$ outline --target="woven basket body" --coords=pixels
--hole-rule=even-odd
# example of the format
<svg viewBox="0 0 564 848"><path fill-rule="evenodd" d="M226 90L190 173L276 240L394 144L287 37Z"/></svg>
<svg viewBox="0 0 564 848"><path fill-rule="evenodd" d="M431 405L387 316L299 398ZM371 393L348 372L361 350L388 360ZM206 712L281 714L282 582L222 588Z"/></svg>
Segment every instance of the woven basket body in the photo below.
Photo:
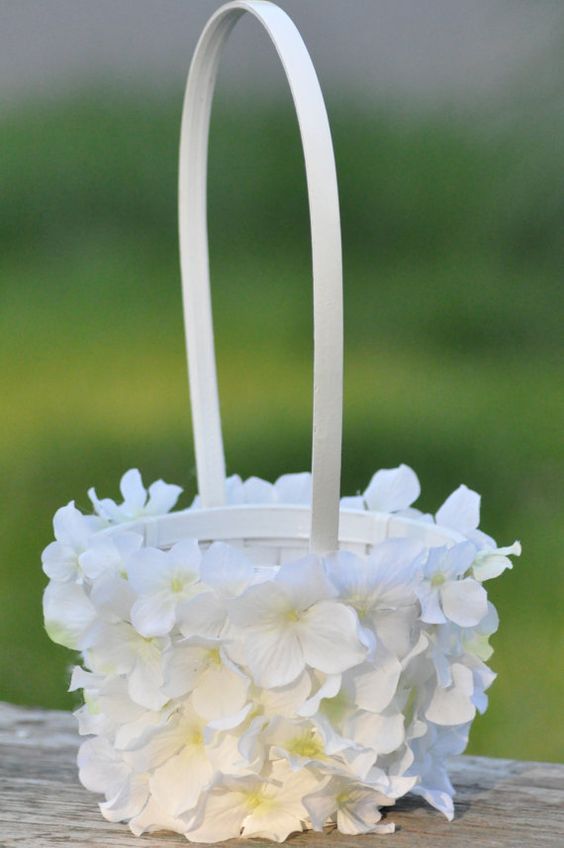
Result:
<svg viewBox="0 0 564 848"><path fill-rule="evenodd" d="M90 736L79 754L80 778L87 788L106 795L100 807L108 820L128 822L133 832L173 829L195 842L212 842L242 835L282 840L296 830L336 826L344 833L389 832L394 828L380 810L411 790L452 818L452 789L446 771L447 757L464 749L473 715L487 706L485 691L494 677L484 662L489 656L488 636L497 628L497 617L481 583L511 566L506 555L519 552L518 545L501 549L478 529L479 496L462 485L432 517L411 507L420 492L416 475L406 466L376 472L364 494L340 500L342 392L342 276L337 184L327 115L313 66L299 34L284 12L264 0L237 0L221 8L209 21L196 48L187 86L181 137L179 197L182 280L199 496L190 508L172 512L180 489L159 481L146 491L137 470L123 476L121 505L90 492L94 513L86 517L70 503L55 516L55 540L44 552L43 563L50 580L44 599L46 627L53 640L82 652L83 663L74 670L70 688L84 690L85 705L78 710L80 732ZM312 473L281 477L275 484L225 476L210 305L206 217L206 158L211 102L221 49L235 22L247 11L266 29L284 66L296 108L304 150L310 208L314 299L314 381Z"/></svg>

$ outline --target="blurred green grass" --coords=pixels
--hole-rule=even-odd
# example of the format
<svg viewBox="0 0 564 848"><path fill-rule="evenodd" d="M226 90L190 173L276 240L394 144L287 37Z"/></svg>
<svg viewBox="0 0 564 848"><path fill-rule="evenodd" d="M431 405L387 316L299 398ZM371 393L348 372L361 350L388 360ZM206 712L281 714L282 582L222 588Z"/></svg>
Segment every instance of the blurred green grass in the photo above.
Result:
<svg viewBox="0 0 564 848"><path fill-rule="evenodd" d="M330 108L340 182L345 258L346 365L343 493L362 489L375 469L407 462L419 472L423 488L422 507L432 511L462 481L483 493L483 527L501 543L522 539L525 553L514 569L489 588L503 620L492 665L499 673L487 715L478 720L470 741L473 753L554 760L564 755L564 736L557 706L564 693L561 671L563 537L557 488L562 476L561 270L564 258L562 194L553 134L497 120L465 121L440 112L417 116L387 105L370 114L338 102ZM65 692L70 654L49 642L42 629L40 552L51 538L50 521L55 509L72 498L86 508L86 488L114 494L122 471L138 465L148 482L159 477L184 485L186 504L195 490L182 330L176 234L176 154L181 98L141 99L91 91L82 96L9 113L0 120L4 151L0 163L0 349L4 404L0 450L2 496L0 586L0 699L70 709L75 701ZM227 457L230 471L272 479L282 472L307 468L310 460L311 310L307 206L298 136L288 102L244 108L224 102L214 116L210 165L210 225L217 342Z"/></svg>

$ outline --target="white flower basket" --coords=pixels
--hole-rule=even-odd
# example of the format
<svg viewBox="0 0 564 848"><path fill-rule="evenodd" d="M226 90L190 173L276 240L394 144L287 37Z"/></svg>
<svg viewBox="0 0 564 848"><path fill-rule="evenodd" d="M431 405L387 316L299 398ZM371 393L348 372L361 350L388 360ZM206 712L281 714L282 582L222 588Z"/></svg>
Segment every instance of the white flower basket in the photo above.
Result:
<svg viewBox="0 0 564 848"><path fill-rule="evenodd" d="M501 549L479 529L479 495L461 485L432 517L411 507L419 494L418 477L406 466L376 472L363 495L339 500L342 398L342 277L337 187L328 120L313 65L297 30L283 11L264 0L237 0L222 7L208 22L194 54L185 98L180 157L180 243L199 496L188 510L172 512L181 488L157 481L146 492L137 469L122 476L122 504L89 493L95 513L83 516L72 502L55 513L55 541L44 550L43 567L50 580L44 596L45 627L54 641L81 652L83 665L73 671L70 690L83 689L85 705L77 711L80 733L90 736L79 752L80 779L89 790L106 795L100 810L109 821L127 821L134 834L163 829L178 831L194 842L213 842L241 835L282 841L292 832L335 825L346 834L394 831L380 811L410 790L452 818L452 789L446 770L446 758L465 749L471 720L488 704L485 691L495 677L484 662L491 655L487 637L497 629L497 616L481 583L511 566L508 554L519 554L519 544ZM305 154L312 234L315 344L312 474L284 475L272 485L258 479L225 478L209 294L206 219L206 153L211 101L221 49L233 25L246 10L263 24L276 48L290 82Z"/></svg>

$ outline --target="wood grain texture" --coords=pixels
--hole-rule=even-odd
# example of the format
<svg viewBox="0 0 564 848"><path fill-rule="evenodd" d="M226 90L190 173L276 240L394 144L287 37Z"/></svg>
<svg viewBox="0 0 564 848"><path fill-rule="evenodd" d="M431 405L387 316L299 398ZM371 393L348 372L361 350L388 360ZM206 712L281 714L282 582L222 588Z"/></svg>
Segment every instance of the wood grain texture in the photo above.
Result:
<svg viewBox="0 0 564 848"><path fill-rule="evenodd" d="M306 833L291 837L289 844L306 848L365 848L376 843L393 848L522 848L562 848L564 844L564 765L462 756L452 760L451 773L457 791L456 818L453 824L415 798L402 799L387 815L398 826L394 835L347 837L336 833L322 834ZM54 848L59 845L80 848L153 848L189 844L182 836L169 834L146 835L138 839L123 825L110 824L101 817L94 796L79 786L75 761L78 742L73 715L68 713L30 709L0 703L0 848ZM261 840L230 842L234 846L264 846L272 844Z"/></svg>

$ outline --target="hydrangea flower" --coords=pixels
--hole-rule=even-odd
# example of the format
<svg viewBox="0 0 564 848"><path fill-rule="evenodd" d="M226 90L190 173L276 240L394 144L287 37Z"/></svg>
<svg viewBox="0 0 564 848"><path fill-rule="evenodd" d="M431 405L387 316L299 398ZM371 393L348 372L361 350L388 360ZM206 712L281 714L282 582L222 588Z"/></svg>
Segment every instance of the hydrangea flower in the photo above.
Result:
<svg viewBox="0 0 564 848"><path fill-rule="evenodd" d="M199 578L199 572L201 557L199 546L195 540L190 539L179 542L166 552L156 548L145 547L130 557L128 571L128 578L131 586L138 596L131 610L131 620L137 631L144 637L163 636L170 632L175 623L177 610L181 602L195 593Z"/></svg>
<svg viewBox="0 0 564 848"><path fill-rule="evenodd" d="M84 516L75 506L74 501L56 511L53 521L53 528L56 541L50 543L44 550L42 554L43 571L51 580L66 582L73 580L80 580L82 574L79 559L81 554L87 549L89 541L96 532L104 526L104 521L96 516Z"/></svg>
<svg viewBox="0 0 564 848"><path fill-rule="evenodd" d="M407 510L419 496L421 491L419 481L415 473L409 466L403 464L395 469L381 469L374 474L363 496L368 509L383 512L396 512Z"/></svg>
<svg viewBox="0 0 564 848"><path fill-rule="evenodd" d="M422 611L421 618L425 623L440 624L449 620L462 627L477 626L487 613L487 595L483 587L471 577L463 576L470 570L476 554L472 544L464 542L449 548L436 548L431 550L427 560L420 570L421 581L415 585L415 591L420 602Z"/></svg>
<svg viewBox="0 0 564 848"><path fill-rule="evenodd" d="M320 790L305 797L304 804L310 815L313 830L323 831L327 821L334 821L339 831L344 834L354 835L364 833L393 833L395 829L394 823L378 824L383 816L378 805L393 805L393 800L375 791L373 786L356 783L340 777L332 777Z"/></svg>
<svg viewBox="0 0 564 848"><path fill-rule="evenodd" d="M243 481L239 475L233 475L227 478L225 487L226 503L230 505L255 504L284 504L307 505L311 502L312 484L311 474L307 472L281 475L273 484L258 477L252 477ZM192 508L200 508L200 499L197 495L192 504Z"/></svg>
<svg viewBox="0 0 564 848"><path fill-rule="evenodd" d="M146 516L153 516L166 514L174 507L182 491L182 487L159 480L151 484L148 491L144 487L139 469L131 469L122 476L120 483L120 491L123 497L123 502L118 505L110 498L98 499L94 488L88 489L88 494L97 515L112 523L119 523Z"/></svg>
<svg viewBox="0 0 564 848"><path fill-rule="evenodd" d="M245 656L254 679L258 685L268 688L292 683L307 666L328 673L336 673L356 664L364 658L366 651L359 638L357 616L351 608L332 599L335 593L319 560L311 558L282 566L273 580L250 587L230 604L230 619L241 631Z"/></svg>
<svg viewBox="0 0 564 848"><path fill-rule="evenodd" d="M202 823L194 829L187 832L186 836L193 842L212 843L241 835L247 838L266 838L281 842L294 832L302 829L302 824L307 818L307 812L304 806L304 798L314 788L315 777L306 770L294 773L284 760L273 764L264 777L250 776L242 778L227 778L210 792L201 814Z"/></svg>
<svg viewBox="0 0 564 848"><path fill-rule="evenodd" d="M158 481L146 490L137 469L127 472L121 480L122 504L90 494L95 515L83 515L71 501L54 515L55 540L43 551L43 568L50 581L44 593L45 624L51 639L81 653L82 665L73 669L70 690L83 690L85 704L76 711L80 733L91 737L81 745L78 757L80 779L87 788L104 796L99 809L109 821L127 821L134 835L165 829L183 834L190 841L204 844L240 836L281 841L294 832L335 826L344 834L393 832L394 824L383 820L383 809L410 790L452 819L454 793L446 769L447 758L464 750L473 717L487 708L487 691L496 676L486 665L499 618L482 584L511 567L510 556L520 554L520 543L501 548L479 529L479 495L461 485L431 517L413 508L421 487L410 467L377 471L363 495L341 501L344 508L408 518L409 536L374 543L362 554L343 550L320 556L296 557L280 565L252 562L246 550L224 542L205 544L186 538L165 550L146 543L144 521L166 513L175 505L181 488ZM229 477L226 494L229 504L308 504L311 499L311 475L286 475L273 483ZM442 527L453 531L440 546L427 543Z"/></svg>

